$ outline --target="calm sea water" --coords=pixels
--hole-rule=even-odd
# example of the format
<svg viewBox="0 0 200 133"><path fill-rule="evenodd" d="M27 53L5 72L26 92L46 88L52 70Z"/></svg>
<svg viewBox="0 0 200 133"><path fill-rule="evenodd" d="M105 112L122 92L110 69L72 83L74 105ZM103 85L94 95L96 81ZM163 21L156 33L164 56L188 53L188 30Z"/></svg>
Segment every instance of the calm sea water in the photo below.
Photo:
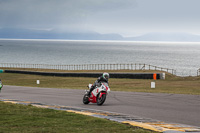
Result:
<svg viewBox="0 0 200 133"><path fill-rule="evenodd" d="M143 63L177 70L177 74L182 76L185 75L192 75L196 76L197 71L200 67L200 43L187 43L147 42L135 42L95 41L75 41L53 40L0 40L0 63L15 63L38 64L64 64L97 64L126 63Z"/></svg>

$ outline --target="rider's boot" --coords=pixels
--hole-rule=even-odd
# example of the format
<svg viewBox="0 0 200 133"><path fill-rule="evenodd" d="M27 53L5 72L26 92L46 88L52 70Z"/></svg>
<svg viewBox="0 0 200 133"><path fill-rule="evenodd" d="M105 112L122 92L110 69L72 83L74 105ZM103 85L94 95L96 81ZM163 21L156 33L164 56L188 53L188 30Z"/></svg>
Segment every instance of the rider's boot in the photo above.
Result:
<svg viewBox="0 0 200 133"><path fill-rule="evenodd" d="M94 86L92 86L89 91L86 97L90 97L91 93L94 89Z"/></svg>

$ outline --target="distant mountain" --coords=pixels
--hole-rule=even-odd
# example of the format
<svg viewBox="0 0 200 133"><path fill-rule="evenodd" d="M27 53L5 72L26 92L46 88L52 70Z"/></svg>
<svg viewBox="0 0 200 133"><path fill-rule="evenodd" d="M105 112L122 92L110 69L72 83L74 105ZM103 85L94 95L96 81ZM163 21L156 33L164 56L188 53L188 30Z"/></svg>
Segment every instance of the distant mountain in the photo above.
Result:
<svg viewBox="0 0 200 133"><path fill-rule="evenodd" d="M125 38L125 40L140 41L166 41L181 42L200 42L200 35L195 35L187 33L150 33L136 37L129 37Z"/></svg>
<svg viewBox="0 0 200 133"><path fill-rule="evenodd" d="M117 34L101 34L96 32L88 31L75 32L67 31L63 32L55 30L44 30L28 29L8 28L0 28L0 38L4 38L21 39L57 39L76 40L112 40L131 41L163 41L182 42L200 42L200 35L196 35L185 33L150 33L143 35L135 37L122 37L121 35Z"/></svg>
<svg viewBox="0 0 200 133"><path fill-rule="evenodd" d="M117 34L102 34L95 32L88 31L80 32L71 32L65 31L67 32L62 32L54 30L41 30L27 29L7 28L3 28L1 29L0 30L0 38L5 38L22 39L61 39L78 40L123 40L123 38L121 35Z"/></svg>

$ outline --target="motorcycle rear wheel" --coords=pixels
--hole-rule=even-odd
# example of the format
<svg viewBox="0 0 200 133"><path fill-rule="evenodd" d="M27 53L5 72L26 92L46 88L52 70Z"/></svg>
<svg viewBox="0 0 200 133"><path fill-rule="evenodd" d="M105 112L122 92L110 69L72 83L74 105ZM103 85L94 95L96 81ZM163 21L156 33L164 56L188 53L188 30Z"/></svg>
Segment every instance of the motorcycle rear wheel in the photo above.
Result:
<svg viewBox="0 0 200 133"><path fill-rule="evenodd" d="M106 98L106 94L102 94L101 98L100 95L100 93L97 98L97 105L101 105L105 102Z"/></svg>
<svg viewBox="0 0 200 133"><path fill-rule="evenodd" d="M89 104L90 102L88 97L86 97L87 95L86 93L83 98L83 103L85 104Z"/></svg>

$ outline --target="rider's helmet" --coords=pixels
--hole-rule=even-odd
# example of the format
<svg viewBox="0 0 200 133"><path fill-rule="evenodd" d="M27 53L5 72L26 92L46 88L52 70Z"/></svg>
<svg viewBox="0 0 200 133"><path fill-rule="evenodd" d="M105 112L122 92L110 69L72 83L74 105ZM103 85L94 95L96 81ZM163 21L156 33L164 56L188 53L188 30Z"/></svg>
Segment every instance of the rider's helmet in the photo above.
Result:
<svg viewBox="0 0 200 133"><path fill-rule="evenodd" d="M109 73L104 72L103 74L103 78L106 80L110 79L109 78Z"/></svg>

